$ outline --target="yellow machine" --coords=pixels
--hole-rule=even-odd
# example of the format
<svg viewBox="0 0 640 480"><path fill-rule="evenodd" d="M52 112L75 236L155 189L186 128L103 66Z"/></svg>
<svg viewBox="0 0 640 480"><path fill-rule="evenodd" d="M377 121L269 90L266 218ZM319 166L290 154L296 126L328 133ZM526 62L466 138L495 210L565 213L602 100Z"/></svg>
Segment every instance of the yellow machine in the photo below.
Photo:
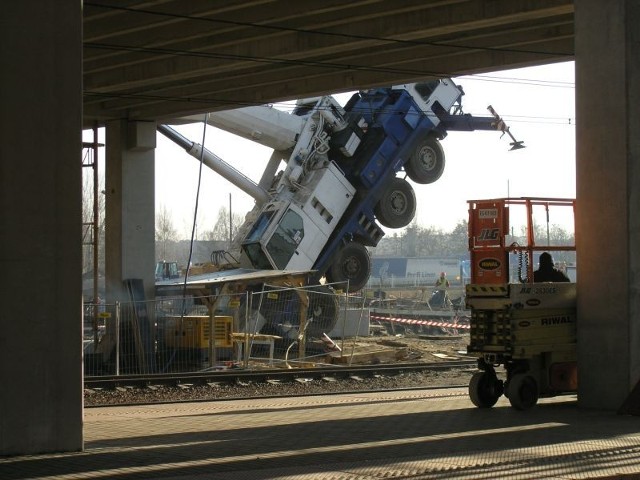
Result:
<svg viewBox="0 0 640 480"><path fill-rule="evenodd" d="M491 408L504 393L514 408L524 410L533 407L541 397L547 397L577 391L576 332L576 284L571 282L556 282L532 283L534 253L542 251L575 251L575 243L572 238L571 245L551 245L549 233L550 211L557 208L568 210L572 220L575 209L575 200L532 198L475 201L469 201L469 243L471 258L471 283L466 286L466 303L471 312L469 354L477 354L479 371L474 374L469 385L469 394L473 403L480 408ZM511 224L512 210L520 209L524 236L516 243ZM536 244L535 232L545 232L541 227L546 221L547 227L546 245ZM504 366L506 380L500 379L496 368ZM509 257L514 255L518 258L514 263Z"/></svg>
<svg viewBox="0 0 640 480"><path fill-rule="evenodd" d="M165 319L164 341L167 348L175 349L178 354L190 355L201 360L208 358L210 349L215 348L232 348L233 316L214 316L213 322L210 316L187 315L183 316L177 315L167 315ZM212 339L210 332L213 323L214 334Z"/></svg>

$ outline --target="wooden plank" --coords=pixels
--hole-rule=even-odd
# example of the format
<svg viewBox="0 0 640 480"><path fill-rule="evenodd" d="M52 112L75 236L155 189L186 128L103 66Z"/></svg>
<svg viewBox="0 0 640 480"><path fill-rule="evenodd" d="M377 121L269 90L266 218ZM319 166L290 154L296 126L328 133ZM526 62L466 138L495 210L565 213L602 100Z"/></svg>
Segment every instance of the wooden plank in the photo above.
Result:
<svg viewBox="0 0 640 480"><path fill-rule="evenodd" d="M393 362L405 358L408 354L408 348L393 348L379 349L357 348L352 352L348 350L344 352L332 352L327 355L327 363L342 364L363 364L382 363Z"/></svg>

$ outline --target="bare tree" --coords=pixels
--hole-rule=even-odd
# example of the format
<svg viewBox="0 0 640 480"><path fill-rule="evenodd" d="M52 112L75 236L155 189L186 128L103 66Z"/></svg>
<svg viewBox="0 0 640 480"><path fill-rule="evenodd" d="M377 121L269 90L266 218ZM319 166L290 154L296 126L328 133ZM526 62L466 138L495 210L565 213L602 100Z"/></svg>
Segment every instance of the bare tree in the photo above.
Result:
<svg viewBox="0 0 640 480"><path fill-rule="evenodd" d="M230 229L229 224L230 222L228 209L223 205L218 211L217 219L213 229L204 233L204 240L230 241L230 237L229 233ZM232 213L231 226L232 237L235 237L240 227L244 221L244 217L240 214Z"/></svg>
<svg viewBox="0 0 640 480"><path fill-rule="evenodd" d="M98 246L98 264L97 269L101 270L104 263L104 242L105 220L105 199L102 193L104 186L104 180L100 179L99 184L94 186L93 175L83 173L82 200L82 217L83 227L82 231L83 255L83 274L93 270L94 256L94 245L96 239ZM97 202L97 209L94 210L94 188L98 189ZM95 237L94 222L97 222L97 240ZM97 210L97 218L94 217Z"/></svg>
<svg viewBox="0 0 640 480"><path fill-rule="evenodd" d="M418 226L416 218L414 218L413 222L407 227L402 235L401 253L406 256L411 257L415 257L419 255L419 238L421 234L422 229Z"/></svg>
<svg viewBox="0 0 640 480"><path fill-rule="evenodd" d="M467 253L469 244L468 239L468 220L460 220L454 228L452 232L449 233L448 247L449 251L447 253L454 255L463 255Z"/></svg>
<svg viewBox="0 0 640 480"><path fill-rule="evenodd" d="M540 243L544 244L548 242L549 245L560 246L575 245L575 237L573 233L568 231L560 225L554 224L550 224L548 230L541 229L544 233L539 233L536 228L536 239L545 239ZM576 259L575 251L558 251L553 254L554 261L559 262L574 263Z"/></svg>
<svg viewBox="0 0 640 480"><path fill-rule="evenodd" d="M168 247L170 243L174 243L177 239L177 232L174 226L169 210L162 204L159 211L156 215L155 238L160 247L160 258L163 260L167 259Z"/></svg>
<svg viewBox="0 0 640 480"><path fill-rule="evenodd" d="M441 229L434 226L428 226L430 227L421 228L419 235L419 245L418 256L430 256L445 255L448 248L448 241L447 234Z"/></svg>

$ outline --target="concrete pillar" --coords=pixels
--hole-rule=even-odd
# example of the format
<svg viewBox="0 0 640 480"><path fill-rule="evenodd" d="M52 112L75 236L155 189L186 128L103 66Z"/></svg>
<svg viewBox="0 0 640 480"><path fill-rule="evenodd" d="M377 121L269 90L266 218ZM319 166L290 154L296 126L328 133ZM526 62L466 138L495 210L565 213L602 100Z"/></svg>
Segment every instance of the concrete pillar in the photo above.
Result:
<svg viewBox="0 0 640 480"><path fill-rule="evenodd" d="M578 328L579 405L589 408L618 409L640 378L640 58L640 2L636 0L575 0L576 44L577 193Z"/></svg>
<svg viewBox="0 0 640 480"><path fill-rule="evenodd" d="M81 256L82 68L82 4L73 0L40 0L35 9L32 2L9 2L3 4L0 19L0 232L0 456L61 451L74 451L83 449L82 424L83 393L82 382L82 260Z"/></svg>
<svg viewBox="0 0 640 480"><path fill-rule="evenodd" d="M128 300L123 289L123 280L128 279L143 279L146 299L152 299L154 295L155 243L154 166L155 156L156 122L136 122L120 120L106 123L106 179L105 184L106 204L105 241L106 257L105 274L107 303Z"/></svg>

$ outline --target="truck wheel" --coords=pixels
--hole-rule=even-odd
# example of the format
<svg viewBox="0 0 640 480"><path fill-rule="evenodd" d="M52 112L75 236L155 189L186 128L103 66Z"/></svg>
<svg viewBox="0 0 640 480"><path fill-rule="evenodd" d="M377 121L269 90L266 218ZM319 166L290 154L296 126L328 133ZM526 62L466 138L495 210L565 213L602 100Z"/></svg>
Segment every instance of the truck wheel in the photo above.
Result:
<svg viewBox="0 0 640 480"><path fill-rule="evenodd" d="M259 300L259 313L266 321L268 325L290 324L295 325L297 320L300 302L297 294L293 291L282 290L278 288L276 292L270 293L266 291Z"/></svg>
<svg viewBox="0 0 640 480"><path fill-rule="evenodd" d="M415 192L411 186L406 180L396 177L377 204L374 213L381 224L389 228L401 228L410 224L415 214L416 206Z"/></svg>
<svg viewBox="0 0 640 480"><path fill-rule="evenodd" d="M429 136L421 142L416 148L405 164L405 170L410 179L419 184L429 184L438 180L444 172L445 164L445 157L443 148L438 139L433 136Z"/></svg>
<svg viewBox="0 0 640 480"><path fill-rule="evenodd" d="M527 410L533 407L537 403L538 397L538 387L534 378L530 375L522 373L517 373L508 381L506 394L513 408L520 410Z"/></svg>
<svg viewBox="0 0 640 480"><path fill-rule="evenodd" d="M369 254L365 247L358 242L354 241L347 244L342 248L326 274L327 280L331 283L344 283L349 282L348 292L353 292L361 290L366 284L370 276L371 268L371 262Z"/></svg>
<svg viewBox="0 0 640 480"><path fill-rule="evenodd" d="M315 337L319 337L324 333L328 333L333 330L337 322L339 308L336 294L329 287L323 286L313 287L308 293L309 303L307 311L307 321L311 320L307 327L306 331L309 336Z"/></svg>
<svg viewBox="0 0 640 480"><path fill-rule="evenodd" d="M469 384L469 395L471 400L474 405L480 408L490 408L495 405L501 395L503 390L501 381L494 375L485 371L481 371L475 373L472 377Z"/></svg>

